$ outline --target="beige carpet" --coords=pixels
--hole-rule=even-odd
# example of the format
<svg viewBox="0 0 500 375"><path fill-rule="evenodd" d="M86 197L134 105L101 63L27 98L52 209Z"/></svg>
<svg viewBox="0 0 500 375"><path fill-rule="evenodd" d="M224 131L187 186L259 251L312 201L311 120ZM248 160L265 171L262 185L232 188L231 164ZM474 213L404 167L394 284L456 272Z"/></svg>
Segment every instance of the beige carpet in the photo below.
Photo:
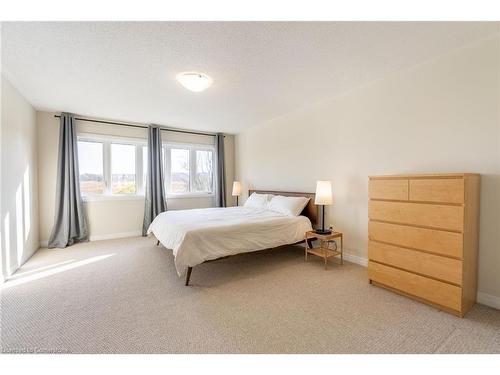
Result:
<svg viewBox="0 0 500 375"><path fill-rule="evenodd" d="M240 256L198 266L192 272L192 286L185 288L175 272L171 252L161 247L156 247L154 239L131 238L81 244L62 250L40 250L3 286L1 300L1 343L3 352L143 353L500 353L500 311L477 304L464 320L369 284L363 267L345 262L343 267L335 265L325 272L318 257L305 264L301 247L292 246L265 253Z"/></svg>

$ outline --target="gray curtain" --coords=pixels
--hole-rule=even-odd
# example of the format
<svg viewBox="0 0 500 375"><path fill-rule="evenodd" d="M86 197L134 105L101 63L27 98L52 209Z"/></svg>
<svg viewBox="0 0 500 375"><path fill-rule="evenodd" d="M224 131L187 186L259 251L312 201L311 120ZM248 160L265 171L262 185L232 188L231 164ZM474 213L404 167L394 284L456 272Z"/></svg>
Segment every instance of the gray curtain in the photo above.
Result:
<svg viewBox="0 0 500 375"><path fill-rule="evenodd" d="M162 150L161 131L159 127L155 126L150 126L148 130L148 167L145 192L145 204L142 234L145 237L150 224L158 214L167 210L165 195L164 182L162 164Z"/></svg>
<svg viewBox="0 0 500 375"><path fill-rule="evenodd" d="M62 113L60 119L60 128L58 156L56 196L56 200L54 226L51 233L48 244L48 248L63 248L77 242L88 240L88 234L87 223L80 191L77 140L74 115L67 113Z"/></svg>
<svg viewBox="0 0 500 375"><path fill-rule="evenodd" d="M226 207L226 183L224 149L224 135L220 133L215 135L216 157L216 163L217 161L216 170L216 207Z"/></svg>

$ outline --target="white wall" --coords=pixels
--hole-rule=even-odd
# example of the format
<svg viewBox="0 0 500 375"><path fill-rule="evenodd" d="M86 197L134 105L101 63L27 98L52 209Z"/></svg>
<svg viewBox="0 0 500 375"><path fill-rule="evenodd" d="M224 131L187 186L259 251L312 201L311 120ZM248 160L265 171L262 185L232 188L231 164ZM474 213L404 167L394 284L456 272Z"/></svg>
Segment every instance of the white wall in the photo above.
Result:
<svg viewBox="0 0 500 375"><path fill-rule="evenodd" d="M500 203L499 102L499 38L484 41L390 76L327 101L299 110L250 129L236 137L236 176L248 187L265 189L314 192L316 180L332 180L334 192L334 205L327 208L327 221L345 232L347 252L363 258L367 258L367 183L369 175L430 172L477 172L482 174L479 270L479 289L483 302L490 297L500 309Z"/></svg>
<svg viewBox="0 0 500 375"><path fill-rule="evenodd" d="M54 216L57 157L59 136L59 119L54 117L54 113L44 112L37 112L39 170L40 236L42 245L46 246L52 228ZM144 200L134 197L127 199L85 202L89 224L90 239L94 240L124 236L133 236L141 234L144 209ZM80 132L113 135L117 135L147 139L147 133L145 129L130 128L118 126L77 121L77 131ZM201 197L199 198L170 198L166 201L169 210L210 207L214 205L214 198ZM227 175L227 190L232 183L234 172L234 137L227 134L225 139ZM170 133L163 132L162 136L165 141L172 141L192 143L213 143L213 137Z"/></svg>
<svg viewBox="0 0 500 375"><path fill-rule="evenodd" d="M0 241L2 265L2 281L10 275L32 255L39 248L38 201L37 191L38 187L37 151L35 110L8 81L2 75L1 82L1 172L0 180L1 202L0 208L1 214L1 237Z"/></svg>

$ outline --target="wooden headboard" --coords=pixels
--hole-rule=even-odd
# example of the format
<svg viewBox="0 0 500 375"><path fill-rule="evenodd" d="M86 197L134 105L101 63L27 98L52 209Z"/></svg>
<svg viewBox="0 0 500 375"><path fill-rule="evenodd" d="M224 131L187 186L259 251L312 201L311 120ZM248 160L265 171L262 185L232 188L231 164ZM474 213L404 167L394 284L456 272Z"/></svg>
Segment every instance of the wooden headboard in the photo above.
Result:
<svg viewBox="0 0 500 375"><path fill-rule="evenodd" d="M301 214L309 218L313 227L314 228L318 223L318 207L314 203L315 197L315 193L290 192L276 191L254 190L249 190L249 197L252 193L265 194L269 194L286 196L290 196L292 197L297 196L302 197L306 197L310 198L309 202L304 209Z"/></svg>

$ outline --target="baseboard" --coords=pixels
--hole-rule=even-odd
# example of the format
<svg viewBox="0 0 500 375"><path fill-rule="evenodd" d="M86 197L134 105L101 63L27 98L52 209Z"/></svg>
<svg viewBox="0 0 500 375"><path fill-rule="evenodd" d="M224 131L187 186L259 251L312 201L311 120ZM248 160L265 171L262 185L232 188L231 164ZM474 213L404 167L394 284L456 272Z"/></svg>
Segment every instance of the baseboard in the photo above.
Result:
<svg viewBox="0 0 500 375"><path fill-rule="evenodd" d="M354 263L362 266L367 267L368 263L368 259L355 255L347 253L344 253L343 255L343 259L352 263Z"/></svg>
<svg viewBox="0 0 500 375"><path fill-rule="evenodd" d="M477 292L477 302L488 306L496 309L500 310L500 297L481 292Z"/></svg>
<svg viewBox="0 0 500 375"><path fill-rule="evenodd" d="M115 233L100 235L90 235L89 240L90 241L96 241L113 239L131 237L135 237L143 235L141 230L137 230L135 231L125 232Z"/></svg>
<svg viewBox="0 0 500 375"><path fill-rule="evenodd" d="M90 235L89 240L90 241L98 241L105 240L122 238L133 237L141 236L143 231L139 230L135 231L115 233L114 233L99 235ZM48 246L48 240L41 240L40 243L40 247L45 248Z"/></svg>

